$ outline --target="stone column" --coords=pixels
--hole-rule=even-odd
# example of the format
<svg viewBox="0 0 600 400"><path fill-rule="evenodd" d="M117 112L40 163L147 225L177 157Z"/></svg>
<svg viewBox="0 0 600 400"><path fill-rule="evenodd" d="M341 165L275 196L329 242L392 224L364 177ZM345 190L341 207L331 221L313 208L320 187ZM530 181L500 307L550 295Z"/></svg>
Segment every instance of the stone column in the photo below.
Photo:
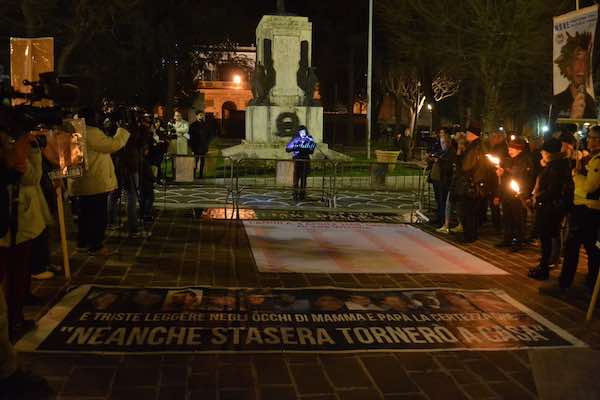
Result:
<svg viewBox="0 0 600 400"><path fill-rule="evenodd" d="M304 94L297 84L297 73L299 68L301 45L302 40L308 42L309 67L311 63L312 39L312 23L305 17L281 15L266 15L261 20L257 28L257 61L264 65L268 65L269 60L265 60L265 39L270 39L272 59L276 78L275 85L271 90L269 96L271 104L281 106L295 106L302 103Z"/></svg>

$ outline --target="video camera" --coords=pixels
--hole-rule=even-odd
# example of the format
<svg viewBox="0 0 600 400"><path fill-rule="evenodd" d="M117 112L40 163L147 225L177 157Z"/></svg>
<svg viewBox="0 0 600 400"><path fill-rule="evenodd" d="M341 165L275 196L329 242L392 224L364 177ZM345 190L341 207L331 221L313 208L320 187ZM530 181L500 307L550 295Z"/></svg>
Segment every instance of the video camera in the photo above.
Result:
<svg viewBox="0 0 600 400"><path fill-rule="evenodd" d="M32 131L41 128L62 125L64 108L75 105L79 99L79 90L77 86L63 81L53 72L42 73L39 80L34 82L24 81L23 83L32 89L29 93L20 92L11 87L9 77L4 74L4 68L0 65L0 132L9 136L9 140L1 139L0 156L12 153L15 141ZM11 247L16 245L16 236L18 229L20 175L15 177L10 192L6 183L0 187L0 210L2 214L0 220L0 237L10 230L11 236ZM35 135L31 146L46 147L46 135ZM53 102L55 106L45 107L35 105L33 103L48 99ZM23 104L13 105L13 100L23 100ZM0 165L4 172L5 165Z"/></svg>
<svg viewBox="0 0 600 400"><path fill-rule="evenodd" d="M39 81L24 81L25 85L32 89L29 93L20 92L13 89L10 85L9 77L3 74L4 69L0 65L0 129L16 140L21 136L40 127L47 127L61 125L65 109L76 105L79 99L79 88L74 84L65 82L65 78L61 78L54 72L41 73ZM32 105L43 100L51 100L55 105L46 107ZM24 100L23 104L17 105L12 105L14 99Z"/></svg>

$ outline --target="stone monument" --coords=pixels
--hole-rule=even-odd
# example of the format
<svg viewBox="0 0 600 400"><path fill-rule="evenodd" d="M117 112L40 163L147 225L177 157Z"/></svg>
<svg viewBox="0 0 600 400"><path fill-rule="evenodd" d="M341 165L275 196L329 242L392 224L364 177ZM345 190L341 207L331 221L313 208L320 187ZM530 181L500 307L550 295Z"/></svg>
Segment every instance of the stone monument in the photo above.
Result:
<svg viewBox="0 0 600 400"><path fill-rule="evenodd" d="M237 158L287 158L291 157L285 151L285 145L300 125L305 125L318 144L318 149L312 157L338 159L347 157L329 149L323 142L323 107L313 98L318 80L315 69L312 65L312 23L305 17L298 16L285 12L284 0L277 0L277 14L263 16L256 30L256 45L257 49L256 66L252 79L253 98L246 110L246 130L245 139L242 144L222 150L222 155Z"/></svg>

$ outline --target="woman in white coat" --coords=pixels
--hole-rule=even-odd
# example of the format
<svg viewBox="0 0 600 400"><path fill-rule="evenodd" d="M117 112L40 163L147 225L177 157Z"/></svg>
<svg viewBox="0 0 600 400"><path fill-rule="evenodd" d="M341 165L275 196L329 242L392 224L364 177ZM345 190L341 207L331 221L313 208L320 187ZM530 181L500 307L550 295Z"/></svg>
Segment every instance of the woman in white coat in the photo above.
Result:
<svg viewBox="0 0 600 400"><path fill-rule="evenodd" d="M123 148L131 135L126 129L119 127L113 137L108 136L98 128L88 125L86 131L86 140L87 156L86 169L82 177L72 181L71 191L73 195L79 197L80 213L78 221L78 239L77 248L82 249L88 249L92 255L103 256L110 256L111 252L103 246L107 222L107 204L108 194L118 188L113 162L110 155ZM86 121L94 122L94 114L87 114Z"/></svg>

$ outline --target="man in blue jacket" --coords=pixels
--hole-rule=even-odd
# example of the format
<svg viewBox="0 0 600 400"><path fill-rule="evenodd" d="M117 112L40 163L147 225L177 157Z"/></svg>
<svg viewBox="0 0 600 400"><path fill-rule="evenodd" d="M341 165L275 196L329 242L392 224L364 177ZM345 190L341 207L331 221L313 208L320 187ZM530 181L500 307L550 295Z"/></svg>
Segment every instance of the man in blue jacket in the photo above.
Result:
<svg viewBox="0 0 600 400"><path fill-rule="evenodd" d="M293 180L294 192L293 197L295 201L302 200L306 198L306 187L307 177L310 170L310 155L313 154L316 147L316 143L305 126L300 126L297 133L292 138L286 146L286 152L291 152L294 160L294 173Z"/></svg>

